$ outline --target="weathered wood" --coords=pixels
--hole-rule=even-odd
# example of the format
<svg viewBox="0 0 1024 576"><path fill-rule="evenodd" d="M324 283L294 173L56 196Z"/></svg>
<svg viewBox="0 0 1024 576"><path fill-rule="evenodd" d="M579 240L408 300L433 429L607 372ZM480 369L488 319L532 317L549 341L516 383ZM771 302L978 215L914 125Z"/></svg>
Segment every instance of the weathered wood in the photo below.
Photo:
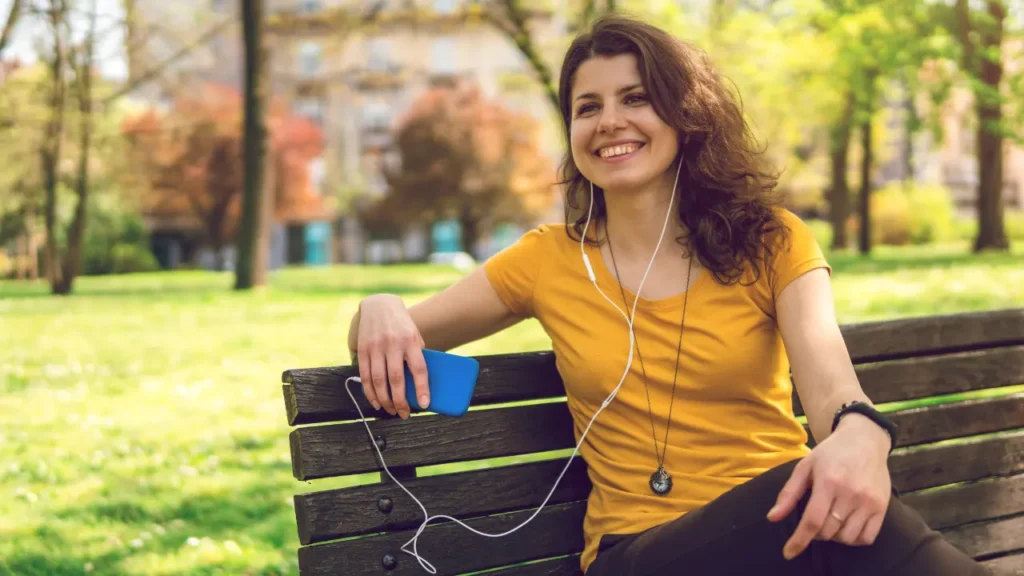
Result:
<svg viewBox="0 0 1024 576"><path fill-rule="evenodd" d="M938 447L911 449L907 452L898 451L890 456L889 465L893 485L902 492L985 478L990 476L1015 474L1024 471L1024 432L1020 432Z"/></svg>
<svg viewBox="0 0 1024 576"><path fill-rule="evenodd" d="M386 445L382 452L389 466L429 465L553 450L575 445L571 421L566 403L557 403L470 412L456 419L444 416L428 415L414 418L372 422L370 427L375 437L382 438ZM379 470L377 456L371 445L362 422L301 428L291 431L293 467L297 479L303 480Z"/></svg>
<svg viewBox="0 0 1024 576"><path fill-rule="evenodd" d="M443 510L445 514L460 518L470 518L519 509L534 509L543 501L565 463L564 459L415 479L405 483L407 487L433 510ZM397 486L378 484L296 495L295 504L300 540L304 544L387 530L413 528L423 521L419 507ZM912 452L898 451L889 458L893 482L901 492L1021 472L1021 452L1024 448L1024 434L1012 434L958 445L954 444ZM1018 493L1024 480L1016 477L995 483L958 486L943 492L923 495L907 494L903 497L939 529L993 517L1002 509L1005 516L1024 504ZM591 489L584 462L578 457L570 467L549 504L585 499ZM378 508L378 501L384 497L391 499L391 512L384 514Z"/></svg>
<svg viewBox="0 0 1024 576"><path fill-rule="evenodd" d="M1005 396L972 400L962 402L917 408L891 413L890 417L899 427L897 446L902 447L1015 429L1024 427L1024 393Z"/></svg>
<svg viewBox="0 0 1024 576"><path fill-rule="evenodd" d="M1017 516L985 523L955 528L942 533L950 542L972 557L976 557L1020 550L1024 541L1024 516Z"/></svg>
<svg viewBox="0 0 1024 576"><path fill-rule="evenodd" d="M431 509L461 519L539 507L565 466L566 459L516 465L443 475L417 478L402 484ZM298 495L294 497L300 542L306 544L378 532L415 528L423 521L422 509L403 491L394 485L374 484ZM586 499L591 487L583 458L576 457L547 504L551 505Z"/></svg>
<svg viewBox="0 0 1024 576"><path fill-rule="evenodd" d="M1024 474L1015 476L985 479L981 481L934 490L904 494L900 498L904 503L919 512L925 521L934 529L941 530L969 523L1005 516L1024 513Z"/></svg>
<svg viewBox="0 0 1024 576"><path fill-rule="evenodd" d="M474 357L480 362L480 370L472 399L474 407L527 399L538 399L565 396L564 387L555 367L554 356L551 352L480 356ZM285 383L283 389L288 419L290 425L359 419L359 414L343 387L347 377L359 375L357 366L338 366L284 371L282 378ZM366 401L359 384L354 382L350 386L364 415L370 418L387 414L383 410L378 413Z"/></svg>
<svg viewBox="0 0 1024 576"><path fill-rule="evenodd" d="M1024 383L1024 345L998 349L960 353L928 358L916 358L856 366L857 377L874 403L892 402ZM564 397L564 389L554 364L554 356L550 353L532 353L523 355L481 357L481 373L473 398L474 406L535 399ZM338 367L291 371L285 375L292 382L282 386L289 422L299 424L358 419L359 414L343 387L346 375L354 372L355 368ZM359 385L352 382L353 394L367 418L382 417L388 420L394 419L382 411L377 412L367 403ZM799 399L794 391L793 401L795 414L803 414Z"/></svg>
<svg viewBox="0 0 1024 576"><path fill-rule="evenodd" d="M876 403L894 402L1020 384L1024 383L1024 346L1016 346L993 350L961 353L950 355L888 362L856 367L857 376L869 398Z"/></svg>
<svg viewBox="0 0 1024 576"><path fill-rule="evenodd" d="M1024 308L899 319L841 326L841 330L851 355L856 363L898 358L956 352L985 348L1024 344Z"/></svg>
<svg viewBox="0 0 1024 576"><path fill-rule="evenodd" d="M397 419L369 423L373 434L387 443L383 452L389 467L422 466L458 461L499 457L575 447L570 416L565 402L540 405L473 411L457 419L434 415L425 415L405 421ZM1000 431L1024 426L1024 409L1019 401L996 398L895 413L891 418L904 430L899 437L899 445L908 445L965 435ZM297 479L303 480L380 470L379 463L361 422L300 428L291 433L293 471ZM931 415L932 409L936 411L935 421Z"/></svg>
<svg viewBox="0 0 1024 576"><path fill-rule="evenodd" d="M481 573L486 576L583 576L580 567L580 554L576 554L568 556L544 560L524 565L500 568Z"/></svg>
<svg viewBox="0 0 1024 576"><path fill-rule="evenodd" d="M1024 553L1018 553L985 561L981 563L991 572L992 576L1019 576L1024 575Z"/></svg>
<svg viewBox="0 0 1024 576"><path fill-rule="evenodd" d="M418 541L418 553L435 567L438 575L453 575L578 552L583 547L582 523L586 508L585 501L546 507L526 526L502 538L490 538L478 535L452 522L428 526ZM303 576L354 576L382 573L382 559L389 554L398 562L395 568L386 573L401 576L423 574L423 569L414 557L400 550L414 535L416 530L405 530L338 542L299 548L299 572ZM504 533L519 525L532 515L532 510L477 519L466 523L475 529L488 534Z"/></svg>

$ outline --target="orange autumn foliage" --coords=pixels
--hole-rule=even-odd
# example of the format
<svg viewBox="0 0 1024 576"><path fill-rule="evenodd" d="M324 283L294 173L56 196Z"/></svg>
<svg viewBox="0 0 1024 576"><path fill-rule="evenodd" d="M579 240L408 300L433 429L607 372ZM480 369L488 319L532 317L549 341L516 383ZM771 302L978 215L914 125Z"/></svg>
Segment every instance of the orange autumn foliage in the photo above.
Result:
<svg viewBox="0 0 1024 576"><path fill-rule="evenodd" d="M143 212L156 227L200 230L206 242L217 249L233 242L240 216L243 185L242 135L243 105L241 94L232 88L208 83L194 93L181 94L166 113L151 109L126 119L121 129L132 145L131 150L147 188L143 198ZM310 180L309 163L323 153L325 143L321 130L309 120L290 114L277 102L270 104L267 116L267 163L265 179L271 188L274 201L273 219L278 222L303 221L328 218L331 211Z"/></svg>

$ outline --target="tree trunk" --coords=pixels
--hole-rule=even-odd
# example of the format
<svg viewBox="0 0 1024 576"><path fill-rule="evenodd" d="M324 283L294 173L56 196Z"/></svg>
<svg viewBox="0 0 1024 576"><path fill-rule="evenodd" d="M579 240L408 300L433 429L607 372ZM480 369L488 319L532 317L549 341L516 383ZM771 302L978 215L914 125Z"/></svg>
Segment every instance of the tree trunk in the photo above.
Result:
<svg viewBox="0 0 1024 576"><path fill-rule="evenodd" d="M1004 214L1002 198L1003 172L1003 137L1001 133L1002 114L999 90L1003 73L1003 67L997 55L1001 55L1003 28L1006 12L999 0L989 0L987 5L992 24L979 27L981 41L979 79L983 85L975 91L976 108L978 117L977 148L979 179L977 210L978 214L978 233L974 245L975 252L990 249L1006 250L1010 247L1004 225ZM996 58L987 56L996 54Z"/></svg>
<svg viewBox="0 0 1024 576"><path fill-rule="evenodd" d="M904 125L903 170L903 181L905 187L909 187L913 182L915 178L915 170L913 140L918 130L920 122L914 100L914 93L913 88L910 82L905 82L904 85L906 92L904 96L904 109L906 116Z"/></svg>
<svg viewBox="0 0 1024 576"><path fill-rule="evenodd" d="M829 204L829 215L833 233L831 248L833 250L848 248L847 225L850 213L850 198L847 178L849 149L853 122L854 102L852 89L848 94L842 116L832 128L830 142L831 172L831 180Z"/></svg>
<svg viewBox="0 0 1024 576"><path fill-rule="evenodd" d="M25 223L24 228L26 237L27 253L28 277L32 280L37 280L39 277L38 254L38 246L36 241L35 224L36 213L34 204L30 201L26 208Z"/></svg>
<svg viewBox="0 0 1024 576"><path fill-rule="evenodd" d="M45 193L45 212L44 217L46 234L45 257L45 267L52 289L56 292L61 276L56 234L57 193L58 175L64 118L65 85L64 80L64 37L61 29L64 24L65 9L64 0L52 0L48 10L49 21L53 35L54 53L50 65L50 70L52 83L50 96L49 117L45 126L43 143L41 149L41 164Z"/></svg>
<svg viewBox="0 0 1024 576"><path fill-rule="evenodd" d="M504 0L504 5L509 17L511 28L498 18L489 18L493 24L507 36L516 46L532 67L544 89L549 101L556 111L560 110L560 105L557 87L551 71L536 49L532 37L528 28L525 14L519 0ZM594 3L592 2L587 5L593 10Z"/></svg>
<svg viewBox="0 0 1024 576"><path fill-rule="evenodd" d="M863 152L861 166L861 184L859 198L859 240L858 245L860 253L866 255L870 253L872 248L871 239L870 198L872 186L871 176L873 163L872 130L871 114L861 126L862 136L862 146Z"/></svg>
<svg viewBox="0 0 1024 576"><path fill-rule="evenodd" d="M475 257L475 249L479 240L480 228L478 219L472 215L471 211L465 209L460 216L459 219L461 229L462 245L464 251Z"/></svg>
<svg viewBox="0 0 1024 576"><path fill-rule="evenodd" d="M88 199L90 186L89 175L89 165L93 127L92 74L96 19L96 0L92 0L89 32L85 40L84 59L76 68L76 85L80 116L80 149L79 154L78 179L76 184L77 204L67 237L67 252L65 257L62 278L53 291L58 294L70 294L75 278L80 273L82 248L87 220Z"/></svg>
<svg viewBox="0 0 1024 576"><path fill-rule="evenodd" d="M263 216L265 199L263 164L265 141L265 129L263 117L263 101L265 86L263 70L264 58L262 50L263 0L241 0L242 7L245 71L244 150L244 186L242 216L237 237L236 290L248 289L265 284L266 263L258 246L266 220Z"/></svg>
<svg viewBox="0 0 1024 576"><path fill-rule="evenodd" d="M8 44L18 21L22 13L22 0L14 0L11 5L7 18L0 30L0 56Z"/></svg>

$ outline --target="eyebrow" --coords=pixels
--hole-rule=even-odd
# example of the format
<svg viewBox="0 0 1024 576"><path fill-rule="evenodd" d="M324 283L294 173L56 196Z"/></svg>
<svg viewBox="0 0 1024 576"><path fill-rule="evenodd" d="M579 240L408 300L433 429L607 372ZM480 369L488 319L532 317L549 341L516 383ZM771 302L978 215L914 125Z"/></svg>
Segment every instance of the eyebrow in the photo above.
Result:
<svg viewBox="0 0 1024 576"><path fill-rule="evenodd" d="M618 94L624 94L634 90L638 88L642 88L642 84L631 84L633 85L626 86L622 88L617 91ZM594 99L598 98L598 94L591 92L583 94L576 97L574 101L582 99Z"/></svg>

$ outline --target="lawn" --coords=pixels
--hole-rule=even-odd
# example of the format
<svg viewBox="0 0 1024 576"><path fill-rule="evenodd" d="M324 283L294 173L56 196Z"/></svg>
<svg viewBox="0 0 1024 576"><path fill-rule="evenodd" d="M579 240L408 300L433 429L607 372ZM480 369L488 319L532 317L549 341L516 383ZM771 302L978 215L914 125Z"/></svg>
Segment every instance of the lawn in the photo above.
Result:
<svg viewBox="0 0 1024 576"><path fill-rule="evenodd" d="M459 278L454 270L422 266L375 268L338 266L326 269L292 269L274 273L269 288L246 294L232 293L230 275L198 272L82 278L70 298L49 297L44 285L0 282L0 511L0 576L95 574L172 575L296 573L296 535L290 495L353 480L301 483L292 479L279 377L283 369L349 363L344 342L349 320L360 297L370 292L391 291L415 301ZM837 310L843 323L894 317L1024 306L1024 253L974 256L957 246L880 250L870 261L851 254L832 254ZM548 340L535 322L527 322L455 352L481 354L549 348Z"/></svg>

